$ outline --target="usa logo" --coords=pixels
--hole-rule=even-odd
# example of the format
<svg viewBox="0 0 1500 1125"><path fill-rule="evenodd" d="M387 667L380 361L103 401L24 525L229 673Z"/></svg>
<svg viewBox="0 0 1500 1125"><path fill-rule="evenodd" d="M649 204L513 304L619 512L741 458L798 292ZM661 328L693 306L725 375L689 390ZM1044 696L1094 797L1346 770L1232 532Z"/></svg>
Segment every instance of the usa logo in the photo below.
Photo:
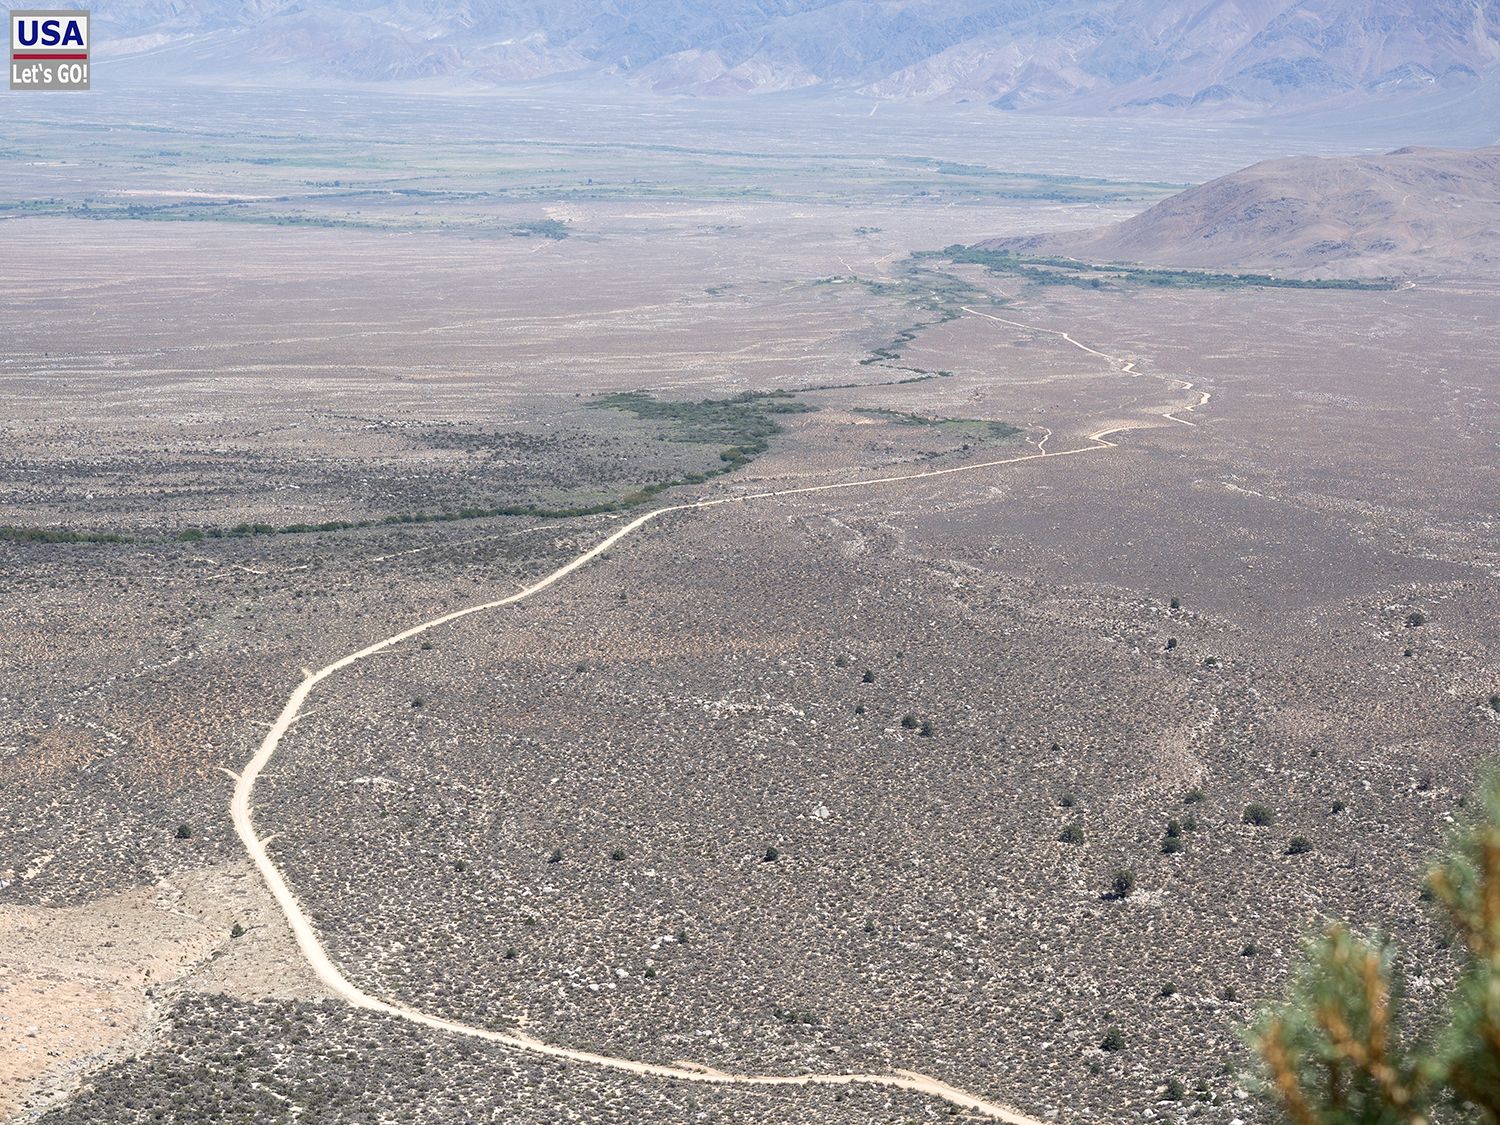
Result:
<svg viewBox="0 0 1500 1125"><path fill-rule="evenodd" d="M90 88L89 69L89 12L77 10L54 11L44 10L10 11L11 53L10 90L86 90Z"/></svg>

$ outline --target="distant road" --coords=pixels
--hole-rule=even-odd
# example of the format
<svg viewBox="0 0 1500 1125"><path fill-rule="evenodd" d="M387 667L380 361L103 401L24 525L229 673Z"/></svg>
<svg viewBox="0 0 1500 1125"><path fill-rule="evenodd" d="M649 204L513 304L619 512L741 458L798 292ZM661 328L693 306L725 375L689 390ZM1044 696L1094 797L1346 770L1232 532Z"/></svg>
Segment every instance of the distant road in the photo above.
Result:
<svg viewBox="0 0 1500 1125"><path fill-rule="evenodd" d="M370 995L351 982L331 960L312 923L266 850L266 842L255 830L252 813L253 788L315 687L341 669L461 618L519 603L558 583L652 521L666 514L792 496L862 488L976 472L1032 460L1048 460L1117 448L1107 437L1114 429L1091 434L1088 445L1053 453L1045 451L964 466L701 500L659 508L634 518L564 565L508 597L460 609L422 623L345 656L308 675L291 694L248 765L237 777L230 808L234 829L285 916L308 965L330 991L357 1008L378 1012L442 1031L493 1042L517 1050L638 1075L681 1081L725 1085L786 1086L874 1086L922 1093L1010 1125L1044 1125L1040 1121L918 1073L899 1069L891 1074L758 1075L729 1073L694 1064L661 1065L548 1044L523 1033L497 1031L449 1020ZM1131 373L1132 364L1079 344L1062 333L1054 333ZM1029 330L1033 326L1004 321Z"/></svg>

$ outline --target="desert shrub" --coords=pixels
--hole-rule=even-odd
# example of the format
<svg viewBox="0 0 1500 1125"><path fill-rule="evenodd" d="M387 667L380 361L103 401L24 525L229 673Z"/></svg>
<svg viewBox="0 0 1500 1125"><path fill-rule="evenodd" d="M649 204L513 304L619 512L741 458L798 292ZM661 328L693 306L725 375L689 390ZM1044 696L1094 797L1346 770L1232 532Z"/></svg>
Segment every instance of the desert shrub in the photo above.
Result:
<svg viewBox="0 0 1500 1125"><path fill-rule="evenodd" d="M549 855L547 862L555 864L561 862L563 858L563 852L561 848L555 848Z"/></svg>
<svg viewBox="0 0 1500 1125"><path fill-rule="evenodd" d="M190 826L186 823L180 823L175 830L175 838L181 840L190 839L193 833Z"/></svg>
<svg viewBox="0 0 1500 1125"><path fill-rule="evenodd" d="M1084 834L1080 825L1076 823L1070 823L1063 829L1058 838L1062 842L1070 844L1082 844L1084 841Z"/></svg>
<svg viewBox="0 0 1500 1125"><path fill-rule="evenodd" d="M1136 881L1133 872L1122 868L1116 872L1111 881L1111 897L1122 900L1128 897L1135 889Z"/></svg>
<svg viewBox="0 0 1500 1125"><path fill-rule="evenodd" d="M1204 794L1200 788L1194 788L1184 795L1183 800L1184 804L1192 804L1201 803L1206 799Z"/></svg>
<svg viewBox="0 0 1500 1125"><path fill-rule="evenodd" d="M1184 1084L1178 1078L1171 1078L1164 1084L1163 1093L1163 1100L1180 1101L1184 1098L1186 1091Z"/></svg>
<svg viewBox="0 0 1500 1125"><path fill-rule="evenodd" d="M246 932L245 927L239 922L235 922L230 931L230 938L238 938L243 936Z"/></svg>
<svg viewBox="0 0 1500 1125"><path fill-rule="evenodd" d="M1310 853L1313 849L1313 845L1307 837L1298 835L1291 838L1288 843L1286 850L1287 855L1295 856Z"/></svg>
<svg viewBox="0 0 1500 1125"><path fill-rule="evenodd" d="M773 863L778 861L780 857L779 850L773 846L766 848L762 858L764 862Z"/></svg>
<svg viewBox="0 0 1500 1125"><path fill-rule="evenodd" d="M1063 793L1059 799L1059 805L1064 808L1073 808L1076 804L1076 799L1074 795L1070 793Z"/></svg>
<svg viewBox="0 0 1500 1125"><path fill-rule="evenodd" d="M921 721L918 731L919 736L924 737L932 737L934 734L934 727L932 721L925 719Z"/></svg>
<svg viewBox="0 0 1500 1125"><path fill-rule="evenodd" d="M622 848L614 848L610 854L610 859L617 862L622 861L626 858L626 851Z"/></svg>
<svg viewBox="0 0 1500 1125"><path fill-rule="evenodd" d="M900 725L905 729L912 730L917 729L919 723L913 714L908 713L901 718Z"/></svg>
<svg viewBox="0 0 1500 1125"><path fill-rule="evenodd" d="M1407 627L1412 628L1419 627L1425 625L1427 621L1426 615L1421 611L1413 611L1407 615L1405 621Z"/></svg>
<svg viewBox="0 0 1500 1125"><path fill-rule="evenodd" d="M1160 850L1162 854L1176 854L1182 851L1184 847L1183 842L1180 837L1174 836L1168 836L1163 838L1160 845Z"/></svg>
<svg viewBox="0 0 1500 1125"><path fill-rule="evenodd" d="M862 677L862 682L866 684L873 684L875 681L875 675L872 669L868 668L864 670Z"/></svg>
<svg viewBox="0 0 1500 1125"><path fill-rule="evenodd" d="M1331 805L1331 811L1335 814L1343 812L1346 808L1346 803L1342 800L1334 800Z"/></svg>
<svg viewBox="0 0 1500 1125"><path fill-rule="evenodd" d="M1251 803L1246 806L1243 812L1242 819L1243 823L1254 826L1263 827L1273 825L1275 818L1273 811L1262 803Z"/></svg>
<svg viewBox="0 0 1500 1125"><path fill-rule="evenodd" d="M1165 837L1170 838L1177 838L1181 836L1182 832L1182 825L1177 819L1169 819L1166 825L1164 833Z"/></svg>
<svg viewBox="0 0 1500 1125"><path fill-rule="evenodd" d="M1125 1043L1123 1035L1118 1028L1111 1026L1106 1031L1100 1042L1100 1049L1109 1052L1116 1052L1124 1049Z"/></svg>

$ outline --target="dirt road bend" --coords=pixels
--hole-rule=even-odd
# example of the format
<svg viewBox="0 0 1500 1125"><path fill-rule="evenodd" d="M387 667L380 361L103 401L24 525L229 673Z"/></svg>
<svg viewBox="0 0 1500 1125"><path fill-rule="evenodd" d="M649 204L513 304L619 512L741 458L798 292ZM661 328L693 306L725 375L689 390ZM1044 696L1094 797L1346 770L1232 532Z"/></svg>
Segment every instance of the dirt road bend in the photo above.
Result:
<svg viewBox="0 0 1500 1125"><path fill-rule="evenodd" d="M504 1032L456 1022L371 995L350 981L331 959L306 912L267 851L268 840L257 833L253 816L254 787L315 688L344 668L462 618L516 604L554 586L654 520L671 513L979 472L1002 466L1100 452L1117 447L1106 437L1118 430L1104 430L1089 436L1089 444L1062 451L1036 453L940 469L706 499L655 509L626 522L589 549L533 583L504 598L455 610L373 643L308 674L292 692L249 763L237 777L230 805L233 828L286 918L304 958L319 980L333 993L357 1008L378 1012L444 1032L489 1041L512 1049L642 1076L703 1084L789 1087L862 1085L910 1091L938 1098L954 1106L1011 1125L1043 1125L1035 1119L917 1072L779 1075L729 1073L693 1064L665 1065L600 1054L544 1042L521 1032ZM1095 352L1126 370L1121 360Z"/></svg>

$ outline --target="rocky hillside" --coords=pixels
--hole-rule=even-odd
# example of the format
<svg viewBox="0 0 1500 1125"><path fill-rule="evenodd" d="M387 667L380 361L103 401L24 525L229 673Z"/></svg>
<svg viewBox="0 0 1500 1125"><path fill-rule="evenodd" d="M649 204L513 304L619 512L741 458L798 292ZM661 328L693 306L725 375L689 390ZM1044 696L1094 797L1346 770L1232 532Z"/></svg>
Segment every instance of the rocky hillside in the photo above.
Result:
<svg viewBox="0 0 1500 1125"><path fill-rule="evenodd" d="M650 0L539 0L523 5L497 0L464 0L440 6L418 0L207 0L187 6L170 0L98 0L94 6L98 56L150 76L217 82L321 83L420 82L463 88L563 76L620 78L660 93L719 96L807 88L854 91L881 97L977 101L1008 110L1265 112L1436 95L1447 100L1479 94L1500 71L1500 0Z"/></svg>
<svg viewBox="0 0 1500 1125"><path fill-rule="evenodd" d="M1267 161L1178 194L1124 222L1089 231L986 241L979 248L1037 256L1070 256L1093 262L1131 262L1163 266L1280 272L1333 277L1500 274L1500 146L1474 150L1402 149L1386 155L1330 158L1300 157Z"/></svg>

